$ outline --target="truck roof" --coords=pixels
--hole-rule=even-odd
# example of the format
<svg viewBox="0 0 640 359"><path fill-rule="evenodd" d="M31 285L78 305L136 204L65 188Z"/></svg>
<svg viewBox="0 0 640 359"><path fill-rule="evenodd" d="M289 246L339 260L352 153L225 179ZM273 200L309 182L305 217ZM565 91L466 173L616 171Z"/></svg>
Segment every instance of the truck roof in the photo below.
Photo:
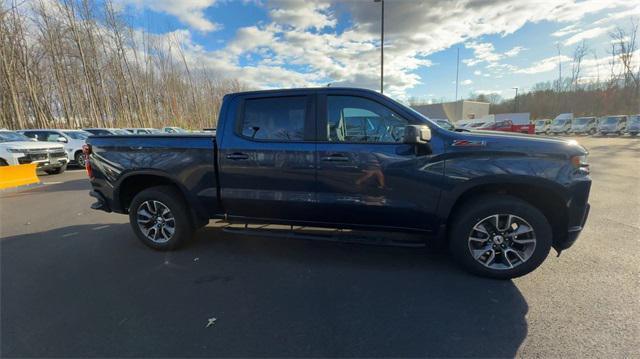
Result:
<svg viewBox="0 0 640 359"><path fill-rule="evenodd" d="M230 93L225 96L253 95L256 94L276 94L280 93L284 94L299 93L306 93L316 91L334 92L332 91L341 92L347 91L358 92L365 92L380 95L387 96L385 95L373 90L363 88L349 87L310 87L308 88L299 88L281 89L259 90L244 91L240 92Z"/></svg>

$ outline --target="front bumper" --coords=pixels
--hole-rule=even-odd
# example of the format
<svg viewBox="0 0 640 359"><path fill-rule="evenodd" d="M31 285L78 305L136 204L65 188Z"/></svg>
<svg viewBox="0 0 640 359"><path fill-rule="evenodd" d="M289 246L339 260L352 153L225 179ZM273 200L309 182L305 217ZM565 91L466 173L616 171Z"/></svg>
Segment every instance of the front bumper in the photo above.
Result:
<svg viewBox="0 0 640 359"><path fill-rule="evenodd" d="M557 238L554 238L553 247L559 252L570 247L575 243L584 227L590 211L590 207L588 200L591 184L591 180L588 176L582 179L574 182L569 189L571 193L570 199L567 203L566 224L565 230L556 232Z"/></svg>
<svg viewBox="0 0 640 359"><path fill-rule="evenodd" d="M582 218L579 226L572 226L568 228L566 237L564 240L554 243L554 248L559 251L567 249L571 247L577 240L583 229L589 214L590 210L590 206L588 203L583 207L574 209L577 215L581 216Z"/></svg>
<svg viewBox="0 0 640 359"><path fill-rule="evenodd" d="M91 208L97 210L101 210L107 212L112 212L107 200L106 199L100 192L93 190L89 192L90 196L95 198L97 201L91 205Z"/></svg>
<svg viewBox="0 0 640 359"><path fill-rule="evenodd" d="M61 151L55 151L57 152L37 153L17 153L9 160L15 164L29 164L33 163L37 165L37 169L52 169L59 168L70 163L65 153Z"/></svg>

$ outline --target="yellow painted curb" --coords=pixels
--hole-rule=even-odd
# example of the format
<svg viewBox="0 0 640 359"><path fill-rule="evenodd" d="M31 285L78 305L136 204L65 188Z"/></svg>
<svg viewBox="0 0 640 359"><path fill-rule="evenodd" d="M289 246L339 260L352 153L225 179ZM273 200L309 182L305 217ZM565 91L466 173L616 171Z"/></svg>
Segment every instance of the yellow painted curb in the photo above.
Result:
<svg viewBox="0 0 640 359"><path fill-rule="evenodd" d="M22 165L0 166L0 189L11 188L31 184L38 183L39 179L36 174L36 164L24 164Z"/></svg>

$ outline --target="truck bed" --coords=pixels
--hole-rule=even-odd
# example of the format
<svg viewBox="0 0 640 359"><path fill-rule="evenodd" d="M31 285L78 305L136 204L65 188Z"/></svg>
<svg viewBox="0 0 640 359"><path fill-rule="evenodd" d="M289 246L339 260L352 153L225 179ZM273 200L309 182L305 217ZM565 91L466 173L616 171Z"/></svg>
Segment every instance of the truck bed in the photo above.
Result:
<svg viewBox="0 0 640 359"><path fill-rule="evenodd" d="M217 207L217 183L214 158L214 144L215 136L211 134L152 134L148 135L90 136L86 142L91 145L93 155L91 164L97 177L92 181L100 187L100 191L108 198L121 198L121 194L115 193L125 181L144 181L144 175L162 176L174 183L179 184L197 206L200 213L214 214ZM123 210L118 203L108 203L112 210L119 212Z"/></svg>

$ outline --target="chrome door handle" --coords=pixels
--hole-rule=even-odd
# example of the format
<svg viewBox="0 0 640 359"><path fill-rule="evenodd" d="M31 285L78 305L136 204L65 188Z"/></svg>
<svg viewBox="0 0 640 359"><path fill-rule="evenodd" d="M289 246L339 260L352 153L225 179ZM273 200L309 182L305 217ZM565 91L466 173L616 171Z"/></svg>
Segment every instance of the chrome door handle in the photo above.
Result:
<svg viewBox="0 0 640 359"><path fill-rule="evenodd" d="M322 161L331 162L348 162L349 160L349 158L343 155L339 154L332 154L334 155L326 156L321 158Z"/></svg>
<svg viewBox="0 0 640 359"><path fill-rule="evenodd" d="M226 158L230 160L245 160L249 159L249 156L247 154L241 153L234 153L226 155Z"/></svg>

